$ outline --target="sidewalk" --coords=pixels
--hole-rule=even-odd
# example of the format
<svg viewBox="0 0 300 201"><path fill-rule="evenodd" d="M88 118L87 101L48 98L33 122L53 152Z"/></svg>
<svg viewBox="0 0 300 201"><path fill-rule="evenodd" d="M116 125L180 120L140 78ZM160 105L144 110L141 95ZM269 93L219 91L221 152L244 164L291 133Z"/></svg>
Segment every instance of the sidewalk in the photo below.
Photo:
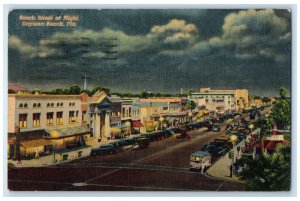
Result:
<svg viewBox="0 0 300 201"><path fill-rule="evenodd" d="M33 167L42 167L51 166L59 164L68 162L89 156L92 148L98 147L103 144L107 144L114 141L115 140L110 140L102 142L98 142L97 139L91 139L85 142L87 146L80 149L73 150L67 151L60 153L56 153L55 156L55 163L53 154L46 156L40 157L37 159L25 160L21 160L21 163L17 163L19 162L15 160L9 160L6 162L13 164L16 168Z"/></svg>
<svg viewBox="0 0 300 201"><path fill-rule="evenodd" d="M236 175L232 175L232 177L230 177L230 167L232 163L232 159L229 158L229 153L225 153L227 154L223 156L208 169L206 173L209 176L223 180L237 182L244 183L243 181L239 180L239 179ZM240 157L240 155L238 155L237 146L243 146L244 142L245 141L242 141L232 149L234 151L234 155Z"/></svg>

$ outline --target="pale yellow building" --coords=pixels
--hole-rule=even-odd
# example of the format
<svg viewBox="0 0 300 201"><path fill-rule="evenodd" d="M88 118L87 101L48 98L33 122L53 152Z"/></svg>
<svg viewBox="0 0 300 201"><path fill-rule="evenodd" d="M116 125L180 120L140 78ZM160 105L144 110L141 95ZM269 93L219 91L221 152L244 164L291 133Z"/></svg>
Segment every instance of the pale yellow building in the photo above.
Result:
<svg viewBox="0 0 300 201"><path fill-rule="evenodd" d="M246 107L248 107L249 103L248 96L249 96L248 91L247 89L224 90L213 90L209 88L200 88L200 91L195 93L191 93L190 97L189 98L197 103L198 107L205 106L207 110L212 111L230 111L237 110L237 111L241 110Z"/></svg>

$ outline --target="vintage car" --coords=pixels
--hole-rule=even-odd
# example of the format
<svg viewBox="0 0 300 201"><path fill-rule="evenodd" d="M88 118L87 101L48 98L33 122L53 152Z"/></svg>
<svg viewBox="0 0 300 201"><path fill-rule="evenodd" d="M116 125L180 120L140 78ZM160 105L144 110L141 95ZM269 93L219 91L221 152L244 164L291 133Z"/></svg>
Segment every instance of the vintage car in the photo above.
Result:
<svg viewBox="0 0 300 201"><path fill-rule="evenodd" d="M112 154L116 153L116 147L115 149L114 145L110 144L105 144L103 145L102 145L98 148L93 148L91 151L91 156L99 155Z"/></svg>
<svg viewBox="0 0 300 201"><path fill-rule="evenodd" d="M207 153L209 152L201 151L197 151L193 153L192 152L190 159L190 170L194 170L201 171L201 173L202 173L207 170L207 168L211 166L211 154Z"/></svg>

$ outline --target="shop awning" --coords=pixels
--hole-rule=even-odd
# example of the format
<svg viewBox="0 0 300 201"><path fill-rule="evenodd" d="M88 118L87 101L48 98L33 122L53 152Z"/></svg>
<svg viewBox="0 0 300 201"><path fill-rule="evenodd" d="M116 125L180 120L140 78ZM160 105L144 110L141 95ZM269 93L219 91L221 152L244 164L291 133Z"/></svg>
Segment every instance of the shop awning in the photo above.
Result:
<svg viewBox="0 0 300 201"><path fill-rule="evenodd" d="M112 132L110 133L120 133L121 131L121 129L120 128L112 127L110 131Z"/></svg>
<svg viewBox="0 0 300 201"><path fill-rule="evenodd" d="M137 121L133 121L133 127L144 127L142 123L143 122Z"/></svg>
<svg viewBox="0 0 300 201"><path fill-rule="evenodd" d="M68 127L53 129L47 129L46 131L50 134L50 138L64 138L74 136L88 134L92 133L91 132L86 126L75 126L73 127Z"/></svg>
<svg viewBox="0 0 300 201"><path fill-rule="evenodd" d="M46 139L37 139L39 140L35 140L20 142L21 146L25 148L37 147L49 145L52 145L51 141Z"/></svg>

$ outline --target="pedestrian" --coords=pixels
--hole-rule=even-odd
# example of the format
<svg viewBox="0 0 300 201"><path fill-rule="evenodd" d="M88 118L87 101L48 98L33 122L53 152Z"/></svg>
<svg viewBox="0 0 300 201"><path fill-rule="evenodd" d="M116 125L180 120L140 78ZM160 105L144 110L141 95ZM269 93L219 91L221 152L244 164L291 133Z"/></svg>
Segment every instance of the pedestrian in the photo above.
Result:
<svg viewBox="0 0 300 201"><path fill-rule="evenodd" d="M232 170L233 166L231 164L230 166L230 177L232 177Z"/></svg>
<svg viewBox="0 0 300 201"><path fill-rule="evenodd" d="M39 153L37 148L36 147L36 151L35 158L38 159L39 159Z"/></svg>
<svg viewBox="0 0 300 201"><path fill-rule="evenodd" d="M187 137L190 142L191 139L191 132L189 131L187 131Z"/></svg>

